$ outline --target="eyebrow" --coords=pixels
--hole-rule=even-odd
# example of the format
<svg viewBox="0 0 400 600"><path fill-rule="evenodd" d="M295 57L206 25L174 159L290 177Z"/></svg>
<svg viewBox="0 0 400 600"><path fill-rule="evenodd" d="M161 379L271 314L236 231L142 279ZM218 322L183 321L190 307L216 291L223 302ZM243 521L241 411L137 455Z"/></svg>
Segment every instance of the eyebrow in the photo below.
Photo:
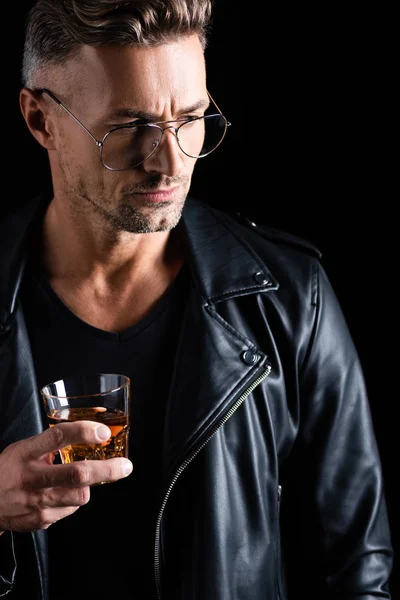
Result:
<svg viewBox="0 0 400 600"><path fill-rule="evenodd" d="M124 118L135 119L139 119L149 121L158 121L162 119L162 117L152 112L143 111L138 109L132 108L120 108L113 111L110 116L111 119ZM195 103L180 110L178 114L188 114L196 111L200 109L204 109L205 110L209 107L210 103L209 99L204 99Z"/></svg>

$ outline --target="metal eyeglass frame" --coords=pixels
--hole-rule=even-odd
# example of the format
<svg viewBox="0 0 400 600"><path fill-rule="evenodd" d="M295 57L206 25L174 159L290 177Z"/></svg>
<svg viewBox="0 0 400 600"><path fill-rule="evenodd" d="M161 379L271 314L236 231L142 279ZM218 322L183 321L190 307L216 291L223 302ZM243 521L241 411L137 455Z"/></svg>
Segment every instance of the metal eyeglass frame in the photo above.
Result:
<svg viewBox="0 0 400 600"><path fill-rule="evenodd" d="M104 167L111 171L123 171L133 169L139 166L149 159L157 151L161 144L164 133L168 128L174 130L177 143L181 151L187 156L191 158L204 158L213 152L222 142L226 134L227 128L231 126L231 122L227 120L207 90L209 97L219 112L215 114L205 115L192 119L179 119L150 123L138 124L130 123L117 126L108 131L101 140L98 140L82 122L47 88L35 89L35 92L48 95L52 100L67 112L83 129L92 139L96 144L100 152L100 159ZM128 167L120 169L110 167L103 162L103 149L106 138L115 131L121 129L134 128L144 127L155 127L161 131L161 136L160 141L148 157L132 167ZM200 156L193 156L185 152L181 146L179 140L178 132L181 126L192 121L220 115L224 119L225 125L225 129L220 141L212 150ZM181 122L179 121L184 121L177 127L167 124ZM166 127L159 127L164 124L169 125Z"/></svg>

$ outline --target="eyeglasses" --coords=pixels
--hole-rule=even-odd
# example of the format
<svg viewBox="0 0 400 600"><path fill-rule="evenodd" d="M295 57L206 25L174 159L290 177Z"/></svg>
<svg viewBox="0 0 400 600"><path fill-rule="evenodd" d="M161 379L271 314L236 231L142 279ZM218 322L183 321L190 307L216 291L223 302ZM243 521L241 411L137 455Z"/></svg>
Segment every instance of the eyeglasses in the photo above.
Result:
<svg viewBox="0 0 400 600"><path fill-rule="evenodd" d="M225 136L227 129L231 124L219 110L209 93L209 97L217 109L218 113L195 117L151 123L137 124L133 123L116 126L105 134L102 140L98 140L87 128L50 90L42 88L36 91L47 95L70 115L86 132L93 139L100 151L100 158L105 168L112 171L122 171L136 168L147 160L156 152L160 145L164 134L168 128L174 131L179 148L187 156L196 159L206 157L220 145ZM178 126L170 125L177 122Z"/></svg>

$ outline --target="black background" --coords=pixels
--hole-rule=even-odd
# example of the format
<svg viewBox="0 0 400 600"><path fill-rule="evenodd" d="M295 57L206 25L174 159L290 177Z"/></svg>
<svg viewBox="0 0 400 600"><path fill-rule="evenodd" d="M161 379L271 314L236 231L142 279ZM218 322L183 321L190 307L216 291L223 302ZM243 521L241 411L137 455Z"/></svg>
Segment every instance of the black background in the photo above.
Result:
<svg viewBox="0 0 400 600"><path fill-rule="evenodd" d="M321 250L324 265L339 298L363 365L384 471L390 520L396 553L400 553L398 474L397 418L399 402L398 305L395 301L398 287L397 206L398 137L394 136L393 91L398 72L393 66L394 45L391 25L395 17L372 5L351 8L323 3L312 8L298 3L269 8L262 3L235 3L231 0L216 0L213 24L207 53L209 91L232 124L223 143L214 154L198 162L193 180L192 193L229 213L239 211L257 222L271 225L308 239ZM24 196L40 190L48 173L47 158L25 128L18 106L24 13L31 2L7 4L11 38L3 46L3 208L16 203ZM400 600L399 563L397 558L392 584L393 600Z"/></svg>

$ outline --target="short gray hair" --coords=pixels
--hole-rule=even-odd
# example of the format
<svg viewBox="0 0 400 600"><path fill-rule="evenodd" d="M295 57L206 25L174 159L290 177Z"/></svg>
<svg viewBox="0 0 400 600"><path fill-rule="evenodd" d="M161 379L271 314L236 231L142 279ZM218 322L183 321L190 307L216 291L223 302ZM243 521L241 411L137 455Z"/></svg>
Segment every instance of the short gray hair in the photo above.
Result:
<svg viewBox="0 0 400 600"><path fill-rule="evenodd" d="M198 34L204 50L207 43L207 36L210 26L213 0L37 0L35 4L27 13L21 77L23 86L32 87L35 73L42 67L63 64L78 51L82 45L103 46L114 44L125 46L155 46L177 38L194 34Z"/></svg>

